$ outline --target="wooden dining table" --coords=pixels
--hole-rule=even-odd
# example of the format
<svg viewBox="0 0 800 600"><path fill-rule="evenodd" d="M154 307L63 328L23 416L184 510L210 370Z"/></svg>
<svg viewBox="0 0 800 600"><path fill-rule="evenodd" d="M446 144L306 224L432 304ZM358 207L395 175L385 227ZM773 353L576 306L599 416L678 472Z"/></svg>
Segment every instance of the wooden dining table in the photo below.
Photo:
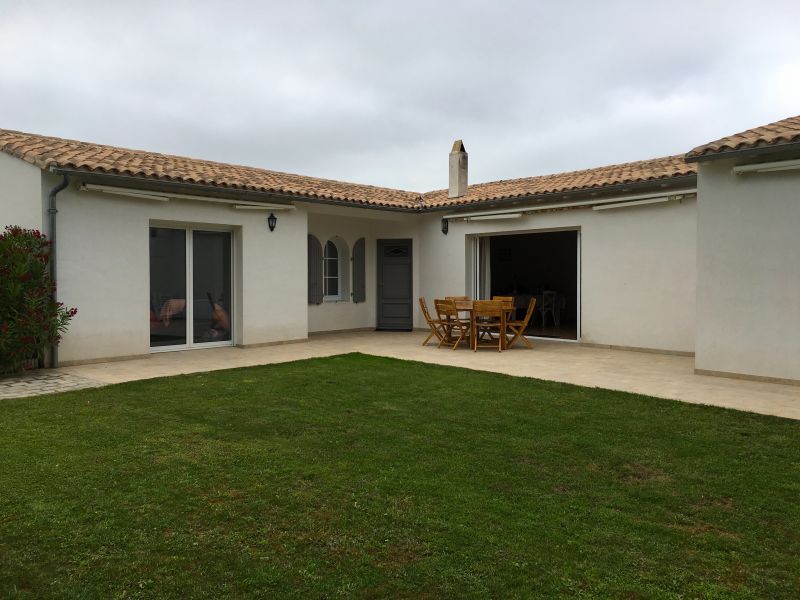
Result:
<svg viewBox="0 0 800 600"><path fill-rule="evenodd" d="M473 319L473 300L462 300L456 299L454 301L456 309L459 313L467 313L470 326L470 332L472 331ZM511 320L512 319L516 309L512 302L504 308L506 321ZM507 337L506 331L503 331L501 337L501 345L502 349L506 349Z"/></svg>

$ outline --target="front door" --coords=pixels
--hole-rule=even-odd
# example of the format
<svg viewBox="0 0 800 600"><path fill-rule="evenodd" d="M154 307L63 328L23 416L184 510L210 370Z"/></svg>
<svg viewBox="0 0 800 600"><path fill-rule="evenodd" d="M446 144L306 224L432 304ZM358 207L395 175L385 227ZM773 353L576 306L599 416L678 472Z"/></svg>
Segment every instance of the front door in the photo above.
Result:
<svg viewBox="0 0 800 600"><path fill-rule="evenodd" d="M377 278L378 285L377 296L377 330L404 330L408 331L413 328L412 269L412 239L397 239L395 240L377 240L378 271Z"/></svg>

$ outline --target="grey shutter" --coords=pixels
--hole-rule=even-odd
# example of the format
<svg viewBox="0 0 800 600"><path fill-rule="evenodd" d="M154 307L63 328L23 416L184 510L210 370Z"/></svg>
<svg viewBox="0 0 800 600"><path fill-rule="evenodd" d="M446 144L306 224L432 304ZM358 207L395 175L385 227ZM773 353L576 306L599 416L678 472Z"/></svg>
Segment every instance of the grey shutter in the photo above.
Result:
<svg viewBox="0 0 800 600"><path fill-rule="evenodd" d="M352 267L353 291L353 303L365 302L366 298L365 265L365 239L360 237L356 242L353 248L353 252L352 259L353 263Z"/></svg>
<svg viewBox="0 0 800 600"><path fill-rule="evenodd" d="M323 299L322 248L320 242L315 236L308 234L308 304L312 304L317 305L322 303Z"/></svg>

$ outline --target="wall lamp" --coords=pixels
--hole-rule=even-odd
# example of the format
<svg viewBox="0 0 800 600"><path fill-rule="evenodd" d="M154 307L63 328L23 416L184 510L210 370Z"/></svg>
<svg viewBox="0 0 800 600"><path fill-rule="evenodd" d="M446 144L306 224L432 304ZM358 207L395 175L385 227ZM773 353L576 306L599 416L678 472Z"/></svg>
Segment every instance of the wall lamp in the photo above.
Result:
<svg viewBox="0 0 800 600"><path fill-rule="evenodd" d="M443 234L447 235L447 234L449 230L449 223L448 219L444 218L443 218L441 222L441 230Z"/></svg>
<svg viewBox="0 0 800 600"><path fill-rule="evenodd" d="M270 232L274 232L277 222L277 217L273 214L275 213L270 213L269 217L267 218L267 222Z"/></svg>

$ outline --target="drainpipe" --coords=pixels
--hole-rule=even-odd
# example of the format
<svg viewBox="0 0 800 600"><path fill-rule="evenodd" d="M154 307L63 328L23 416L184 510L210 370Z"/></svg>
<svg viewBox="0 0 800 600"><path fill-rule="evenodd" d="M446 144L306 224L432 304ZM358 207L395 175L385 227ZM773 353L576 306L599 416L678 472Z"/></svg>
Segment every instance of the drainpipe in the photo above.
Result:
<svg viewBox="0 0 800 600"><path fill-rule="evenodd" d="M54 285L53 296L53 300L57 302L57 291L55 287L57 280L56 229L56 216L58 211L56 207L56 196L69 185L69 179L67 175L63 175L63 180L49 191L48 198L49 234L49 240L51 241L50 262L50 278ZM56 342L51 346L50 353L50 367L54 368L58 366L58 346Z"/></svg>

